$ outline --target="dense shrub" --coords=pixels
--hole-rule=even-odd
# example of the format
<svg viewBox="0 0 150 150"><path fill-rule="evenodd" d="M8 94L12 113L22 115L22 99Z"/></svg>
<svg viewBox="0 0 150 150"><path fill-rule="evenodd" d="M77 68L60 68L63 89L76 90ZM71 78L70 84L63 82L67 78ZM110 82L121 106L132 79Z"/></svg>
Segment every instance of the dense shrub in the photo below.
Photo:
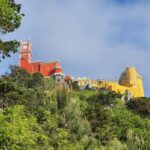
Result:
<svg viewBox="0 0 150 150"><path fill-rule="evenodd" d="M146 98L136 98L131 100L127 103L127 107L134 112L140 114L142 116L146 117L150 117L150 99Z"/></svg>

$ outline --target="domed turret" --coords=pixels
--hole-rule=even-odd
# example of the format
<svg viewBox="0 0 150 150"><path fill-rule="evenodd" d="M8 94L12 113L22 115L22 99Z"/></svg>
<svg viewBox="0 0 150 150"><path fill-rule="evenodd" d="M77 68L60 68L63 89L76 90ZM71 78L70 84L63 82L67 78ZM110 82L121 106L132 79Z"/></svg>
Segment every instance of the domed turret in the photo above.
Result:
<svg viewBox="0 0 150 150"><path fill-rule="evenodd" d="M127 67L123 73L122 73L120 78L119 80L119 84L123 86L130 87L135 89L136 93L135 95L141 95L141 97L144 96L144 90L143 85L142 78L137 72L135 68L136 67Z"/></svg>

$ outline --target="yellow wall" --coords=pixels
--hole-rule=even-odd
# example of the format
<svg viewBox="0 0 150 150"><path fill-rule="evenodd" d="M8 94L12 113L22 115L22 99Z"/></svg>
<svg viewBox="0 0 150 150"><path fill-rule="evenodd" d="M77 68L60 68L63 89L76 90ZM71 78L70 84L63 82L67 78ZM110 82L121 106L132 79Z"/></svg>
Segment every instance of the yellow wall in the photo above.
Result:
<svg viewBox="0 0 150 150"><path fill-rule="evenodd" d="M122 73L120 78L118 82L105 80L100 80L98 81L85 78L82 78L78 79L78 85L81 86L85 86L83 85L88 84L92 87L97 88L105 88L111 91L116 91L117 93L124 94L128 90L134 98L135 97L144 97L144 91L142 79L139 75L134 67L127 67L123 73Z"/></svg>

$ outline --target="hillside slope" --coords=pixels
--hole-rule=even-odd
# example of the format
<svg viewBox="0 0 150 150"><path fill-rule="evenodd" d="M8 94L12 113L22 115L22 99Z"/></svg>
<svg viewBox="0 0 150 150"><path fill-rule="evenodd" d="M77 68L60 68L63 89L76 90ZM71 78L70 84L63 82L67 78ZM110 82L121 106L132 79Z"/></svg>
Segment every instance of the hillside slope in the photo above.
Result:
<svg viewBox="0 0 150 150"><path fill-rule="evenodd" d="M0 149L18 150L22 149L27 150L27 149L44 150L60 149L69 150L80 150L84 149L93 150L150 150L150 102L148 98L140 98L131 100L127 103L122 99L122 95L104 90L96 91L86 91L82 92L78 91L74 91L62 85L56 85L52 78L45 78L39 73L30 74L16 66L12 66L10 73L0 77L0 144Z"/></svg>

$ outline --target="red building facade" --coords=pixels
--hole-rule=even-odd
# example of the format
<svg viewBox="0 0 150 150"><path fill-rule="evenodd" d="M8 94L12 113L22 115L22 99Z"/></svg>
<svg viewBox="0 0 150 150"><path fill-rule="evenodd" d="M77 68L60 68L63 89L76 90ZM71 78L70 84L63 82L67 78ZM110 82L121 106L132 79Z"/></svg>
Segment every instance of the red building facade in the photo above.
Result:
<svg viewBox="0 0 150 150"><path fill-rule="evenodd" d="M59 61L55 61L47 63L46 63L39 61L32 61L32 45L30 41L23 41L25 42L21 42L20 59L19 65L22 69L23 68L29 72L30 73L38 72L45 76L55 76L53 77L59 76L63 76L63 70Z"/></svg>

